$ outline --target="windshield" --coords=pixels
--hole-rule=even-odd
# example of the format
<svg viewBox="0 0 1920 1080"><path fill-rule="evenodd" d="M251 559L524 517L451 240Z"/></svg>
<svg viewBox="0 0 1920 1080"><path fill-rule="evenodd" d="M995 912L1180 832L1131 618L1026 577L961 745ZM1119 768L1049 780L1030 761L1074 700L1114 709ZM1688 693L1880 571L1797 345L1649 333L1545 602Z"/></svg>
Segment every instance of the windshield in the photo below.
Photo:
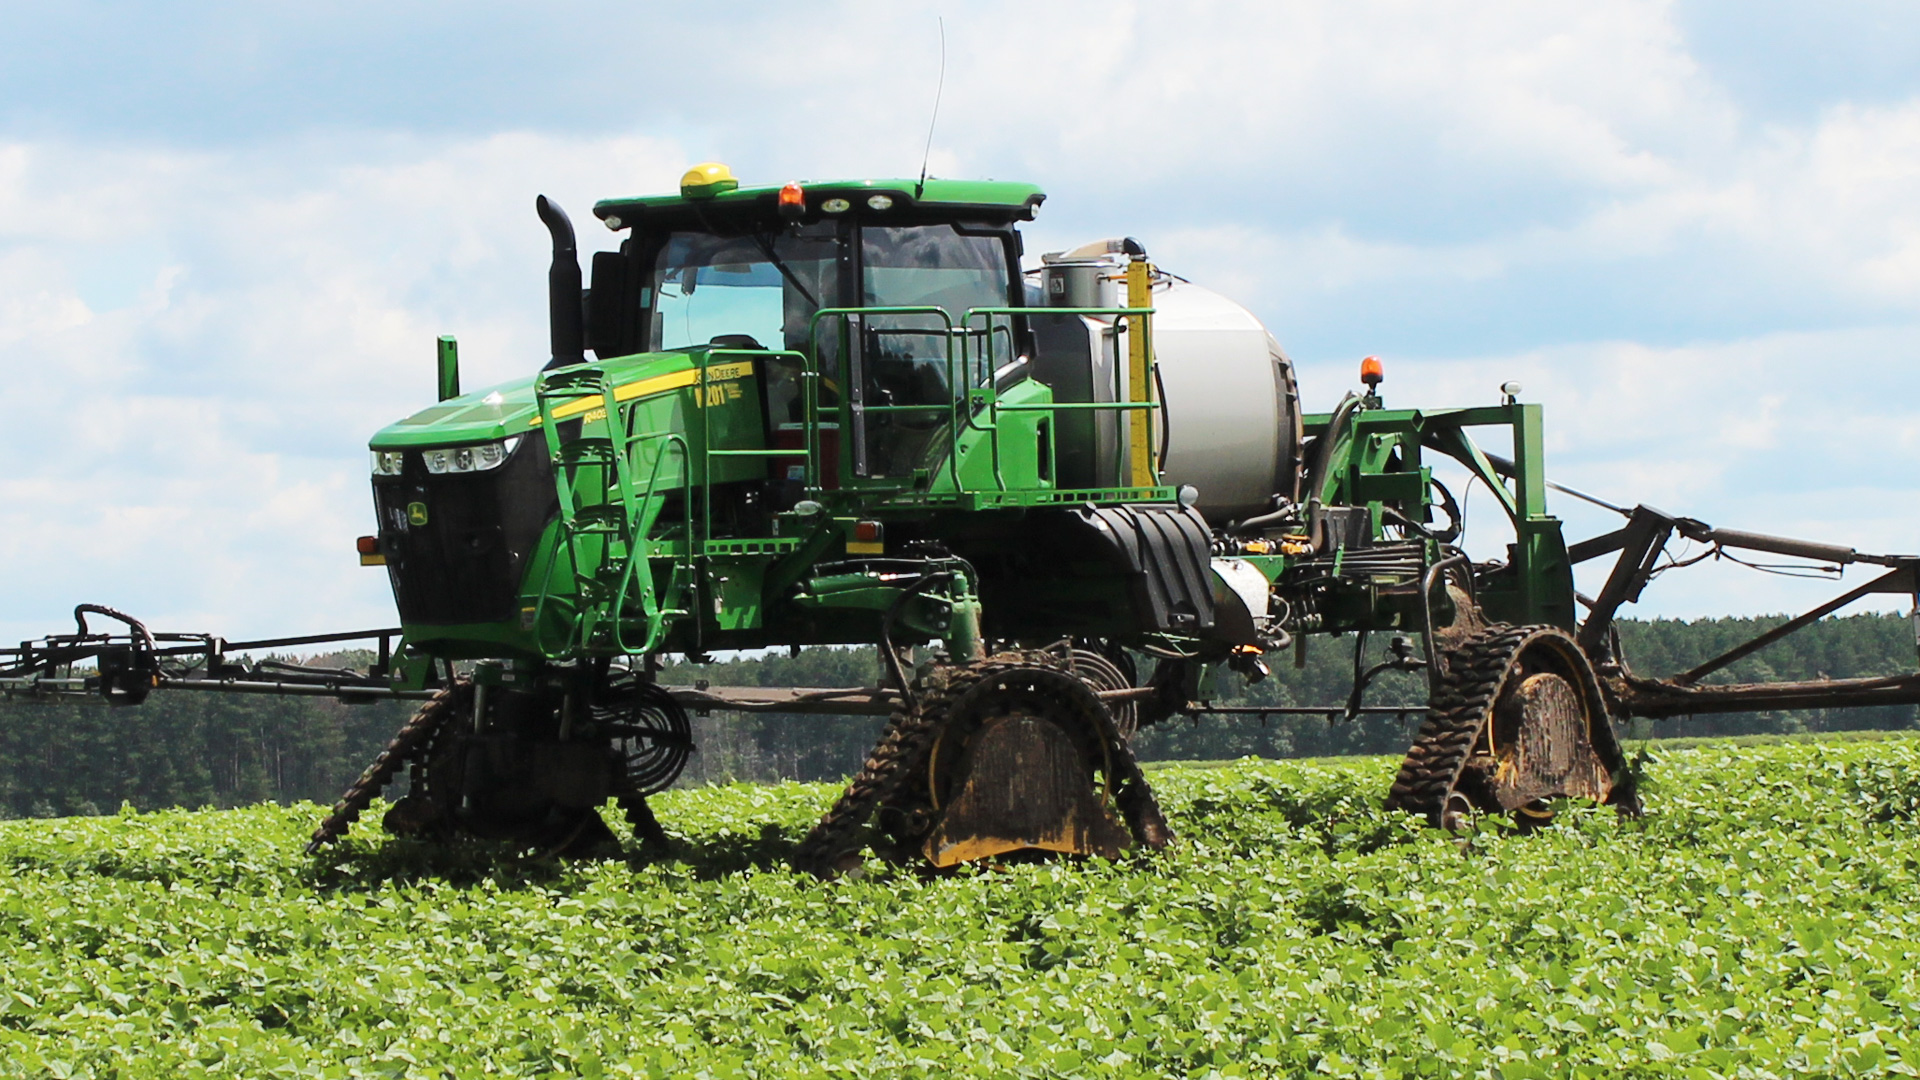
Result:
<svg viewBox="0 0 1920 1080"><path fill-rule="evenodd" d="M1011 276L1005 233L971 234L954 225L867 227L862 228L862 299L864 307L934 307L945 314L871 314L864 319L860 356L861 456L856 463L869 476L906 476L929 466L944 444L934 436L951 418L954 379L979 386L1013 356L1011 322L1005 315L966 321L970 309L1008 307Z"/></svg>
<svg viewBox="0 0 1920 1080"><path fill-rule="evenodd" d="M793 230L781 229L733 235L686 231L670 232L659 247L643 302L650 311L649 351L704 345L734 348L805 351L813 314L822 307L835 305L838 296L839 228L830 222ZM795 358L771 358L765 362L765 391L769 420L778 428L798 427L803 419L801 363ZM820 388L820 406L835 407L837 382L829 377ZM831 371L835 359L830 355L818 358Z"/></svg>
<svg viewBox="0 0 1920 1080"><path fill-rule="evenodd" d="M824 221L797 228L783 226L729 235L683 229L658 238L642 302L649 312L648 351L707 345L729 348L808 351L811 319L818 310L854 303L864 307L931 307L942 313L876 315L831 320L820 327L818 400L824 424L838 410L845 381L843 346L852 346L855 475L905 477L929 466L947 440L935 437L952 416L954 380L980 386L1014 356L1012 322L1006 315L963 322L971 309L1009 307L1013 270L1007 232L948 225L859 226L860 275L857 299L843 299L839 285L854 224ZM804 421L798 359L765 360L767 416L776 429L797 427Z"/></svg>
<svg viewBox="0 0 1920 1080"><path fill-rule="evenodd" d="M783 230L724 237L698 231L669 233L655 260L646 303L653 313L649 350L711 344L779 350L805 348L810 318L819 307L833 303L836 283L837 231L830 225L791 232Z"/></svg>
<svg viewBox="0 0 1920 1080"><path fill-rule="evenodd" d="M913 306L943 308L955 330L961 329L969 309L1009 307L1009 263L1003 234L970 235L951 225L913 227L868 227L862 230L863 302L866 307ZM929 315L874 316L871 324L885 328L886 353L909 355L918 360L945 357L944 326L940 317ZM974 384L1011 356L1009 323L1004 316L990 320L982 316L967 325L969 341L965 351L975 362Z"/></svg>

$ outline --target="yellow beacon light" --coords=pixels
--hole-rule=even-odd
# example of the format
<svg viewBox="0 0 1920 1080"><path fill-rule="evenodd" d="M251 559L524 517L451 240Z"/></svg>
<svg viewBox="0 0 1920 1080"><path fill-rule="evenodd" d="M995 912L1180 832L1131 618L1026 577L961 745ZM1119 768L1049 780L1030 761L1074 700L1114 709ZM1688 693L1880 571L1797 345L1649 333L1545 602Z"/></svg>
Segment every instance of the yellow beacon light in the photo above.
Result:
<svg viewBox="0 0 1920 1080"><path fill-rule="evenodd" d="M727 165L716 162L706 162L695 165L684 173L680 185L680 192L684 198L706 198L737 189L740 185Z"/></svg>

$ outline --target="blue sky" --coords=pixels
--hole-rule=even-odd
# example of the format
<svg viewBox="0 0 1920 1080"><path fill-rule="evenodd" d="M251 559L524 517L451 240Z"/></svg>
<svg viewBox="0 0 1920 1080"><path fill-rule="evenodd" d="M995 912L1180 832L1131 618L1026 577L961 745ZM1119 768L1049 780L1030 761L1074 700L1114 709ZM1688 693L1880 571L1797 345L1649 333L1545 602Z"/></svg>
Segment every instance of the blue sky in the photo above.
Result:
<svg viewBox="0 0 1920 1080"><path fill-rule="evenodd" d="M352 537L368 530L364 438L430 396L433 336L458 333L470 384L526 374L544 355L544 235L530 210L535 193L554 195L580 222L593 198L670 188L686 164L717 157L751 180L910 173L920 165L945 19L948 75L930 160L935 174L1032 179L1051 193L1028 250L1130 233L1170 269L1236 297L1265 319L1298 362L1310 406L1331 406L1368 352L1386 358L1393 404L1471 404L1512 378L1547 409L1553 472L1577 486L1726 524L1900 551L1920 550L1919 486L1905 467L1920 444L1920 14L1908 3L1357 3L746 4L0 4L0 367L13 420L0 437L0 637L55 629L76 600L114 603L168 626L246 636L390 622L383 578L352 564ZM1642 610L1671 615L1772 612L1808 602L1817 587L1708 566L1661 579ZM1570 523L1591 532L1607 523L1571 506Z"/></svg>

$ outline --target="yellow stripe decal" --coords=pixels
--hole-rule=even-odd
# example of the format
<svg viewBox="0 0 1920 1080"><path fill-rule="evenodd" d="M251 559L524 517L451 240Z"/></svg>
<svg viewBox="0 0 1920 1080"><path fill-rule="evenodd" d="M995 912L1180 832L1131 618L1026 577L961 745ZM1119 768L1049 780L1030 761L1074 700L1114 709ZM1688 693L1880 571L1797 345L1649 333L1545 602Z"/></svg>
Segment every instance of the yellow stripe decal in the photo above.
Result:
<svg viewBox="0 0 1920 1080"><path fill-rule="evenodd" d="M698 381L698 370L691 369L625 384L615 388L614 395L617 403L693 385ZM578 399L553 409L555 419L563 419L599 408L603 403L600 397ZM530 420L530 426L538 426L541 422L540 417L536 416Z"/></svg>

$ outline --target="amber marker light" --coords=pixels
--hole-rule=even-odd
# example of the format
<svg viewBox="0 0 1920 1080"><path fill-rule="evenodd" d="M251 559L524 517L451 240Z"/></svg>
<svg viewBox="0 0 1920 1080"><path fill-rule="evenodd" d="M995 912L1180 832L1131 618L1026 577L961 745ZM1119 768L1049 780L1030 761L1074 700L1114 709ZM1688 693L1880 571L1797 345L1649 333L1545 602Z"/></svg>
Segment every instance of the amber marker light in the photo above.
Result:
<svg viewBox="0 0 1920 1080"><path fill-rule="evenodd" d="M1367 356L1361 361L1360 370L1360 377L1362 382L1369 387L1376 387L1384 381L1384 368L1380 359L1376 356Z"/></svg>
<svg viewBox="0 0 1920 1080"><path fill-rule="evenodd" d="M798 216L804 212L805 208L804 190L798 182L790 182L783 186L778 193L778 209L785 216Z"/></svg>
<svg viewBox="0 0 1920 1080"><path fill-rule="evenodd" d="M356 546L360 559L361 565L386 565L386 560L380 550L378 538L374 536L362 536L357 538Z"/></svg>

